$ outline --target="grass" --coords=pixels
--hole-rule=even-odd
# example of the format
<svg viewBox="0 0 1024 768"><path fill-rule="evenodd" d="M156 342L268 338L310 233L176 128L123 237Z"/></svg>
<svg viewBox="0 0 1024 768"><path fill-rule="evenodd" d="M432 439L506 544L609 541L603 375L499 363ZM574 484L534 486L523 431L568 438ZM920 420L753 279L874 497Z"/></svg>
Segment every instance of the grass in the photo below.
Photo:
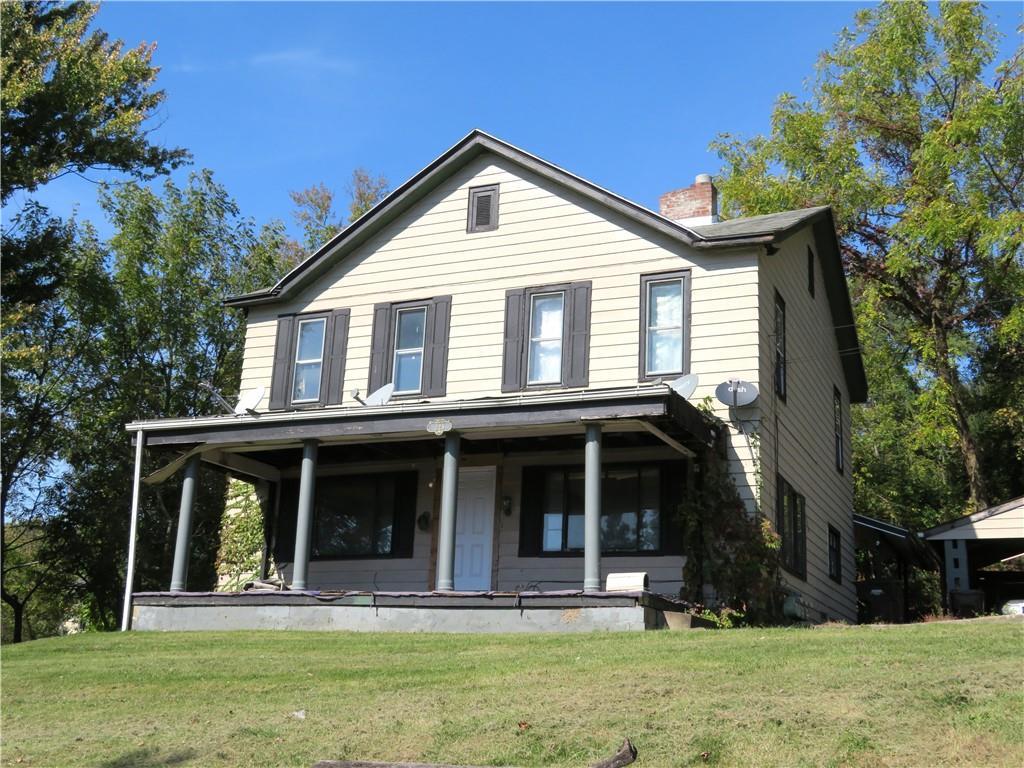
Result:
<svg viewBox="0 0 1024 768"><path fill-rule="evenodd" d="M773 766L1024 765L1024 621L986 620L891 627L848 627L627 634L504 636L310 633L92 634L42 640L2 649L2 756L4 765L149 766L308 766L318 759L363 759L519 766L581 766L612 753L627 735L641 751L638 766L740 765Z"/></svg>

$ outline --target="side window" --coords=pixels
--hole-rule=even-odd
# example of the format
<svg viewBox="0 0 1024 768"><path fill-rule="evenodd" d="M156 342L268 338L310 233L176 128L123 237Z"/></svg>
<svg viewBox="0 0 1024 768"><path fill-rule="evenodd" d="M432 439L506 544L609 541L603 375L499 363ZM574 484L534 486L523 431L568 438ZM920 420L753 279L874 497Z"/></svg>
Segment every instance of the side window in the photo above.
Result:
<svg viewBox="0 0 1024 768"><path fill-rule="evenodd" d="M416 301L377 304L374 308L368 393L372 393L386 384L393 383L395 396L441 397L445 395L450 326L451 296L444 296Z"/></svg>
<svg viewBox="0 0 1024 768"><path fill-rule="evenodd" d="M585 282L511 290L506 293L502 386L504 392L521 391L534 388L569 387L583 387L588 385L591 282Z"/></svg>
<svg viewBox="0 0 1024 768"><path fill-rule="evenodd" d="M334 311L282 316L278 318L277 332L270 393L270 410L298 409L341 403L350 312L347 308Z"/></svg>
<svg viewBox="0 0 1024 768"><path fill-rule="evenodd" d="M776 527L781 540L781 564L786 570L802 579L806 579L806 521L805 498L794 489L781 475L777 475Z"/></svg>
<svg viewBox="0 0 1024 768"><path fill-rule="evenodd" d="M774 316L774 348L775 352L774 379L775 393L784 401L786 400L787 386L786 341L786 305L780 294L776 291L775 295Z"/></svg>
<svg viewBox="0 0 1024 768"><path fill-rule="evenodd" d="M838 388L834 387L834 440L835 462L836 469L842 474L844 471L845 463L844 459L843 434L843 430L842 425L843 421L842 396Z"/></svg>
<svg viewBox="0 0 1024 768"><path fill-rule="evenodd" d="M811 297L815 298L815 254L809 245L807 251L807 270L808 290Z"/></svg>
<svg viewBox="0 0 1024 768"><path fill-rule="evenodd" d="M830 578L837 582L841 583L842 579L841 546L841 535L837 529L830 525L828 527L828 571Z"/></svg>
<svg viewBox="0 0 1024 768"><path fill-rule="evenodd" d="M640 331L640 380L650 380L658 377L684 374L689 370L689 271L642 275L640 303L641 308Z"/></svg>
<svg viewBox="0 0 1024 768"><path fill-rule="evenodd" d="M499 188L497 184L469 189L467 232L470 233L492 231L498 228L498 210Z"/></svg>

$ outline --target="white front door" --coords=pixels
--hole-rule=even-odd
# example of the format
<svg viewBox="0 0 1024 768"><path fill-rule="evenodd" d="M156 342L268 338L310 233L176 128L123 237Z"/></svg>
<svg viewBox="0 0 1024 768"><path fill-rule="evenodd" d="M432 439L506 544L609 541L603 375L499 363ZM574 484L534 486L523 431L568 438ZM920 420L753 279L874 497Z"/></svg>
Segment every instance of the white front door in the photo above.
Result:
<svg viewBox="0 0 1024 768"><path fill-rule="evenodd" d="M495 501L496 467L482 467L461 469L459 475L456 528L454 578L454 588L458 591L488 591L491 587L492 548Z"/></svg>

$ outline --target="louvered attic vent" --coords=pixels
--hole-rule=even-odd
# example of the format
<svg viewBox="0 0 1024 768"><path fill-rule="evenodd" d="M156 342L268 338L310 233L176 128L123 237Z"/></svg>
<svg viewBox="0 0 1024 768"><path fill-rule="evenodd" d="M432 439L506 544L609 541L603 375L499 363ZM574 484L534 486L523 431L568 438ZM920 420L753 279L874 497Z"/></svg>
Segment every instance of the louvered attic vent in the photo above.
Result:
<svg viewBox="0 0 1024 768"><path fill-rule="evenodd" d="M469 192L469 200L467 232L482 232L495 230L498 226L498 198L499 194L498 185L489 185L489 186L473 188Z"/></svg>

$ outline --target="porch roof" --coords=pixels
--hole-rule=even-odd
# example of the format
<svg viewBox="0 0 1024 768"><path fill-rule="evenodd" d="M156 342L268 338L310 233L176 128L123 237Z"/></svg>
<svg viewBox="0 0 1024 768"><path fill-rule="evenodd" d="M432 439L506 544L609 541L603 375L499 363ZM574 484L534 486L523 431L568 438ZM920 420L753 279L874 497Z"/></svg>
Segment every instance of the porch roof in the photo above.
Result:
<svg viewBox="0 0 1024 768"><path fill-rule="evenodd" d="M382 440L395 441L434 439L452 430L471 440L520 437L541 434L565 434L580 430L586 423L603 422L609 431L647 430L663 441L688 451L713 445L720 422L675 393L667 385L659 384L623 388L550 393L532 393L469 400L430 402L397 402L378 407L349 406L241 416L223 415L138 421L126 425L126 430L144 433L145 445L192 449L147 481L157 482L175 471L190 454L243 449L257 445L287 447L308 439L318 439L327 444L358 444Z"/></svg>

